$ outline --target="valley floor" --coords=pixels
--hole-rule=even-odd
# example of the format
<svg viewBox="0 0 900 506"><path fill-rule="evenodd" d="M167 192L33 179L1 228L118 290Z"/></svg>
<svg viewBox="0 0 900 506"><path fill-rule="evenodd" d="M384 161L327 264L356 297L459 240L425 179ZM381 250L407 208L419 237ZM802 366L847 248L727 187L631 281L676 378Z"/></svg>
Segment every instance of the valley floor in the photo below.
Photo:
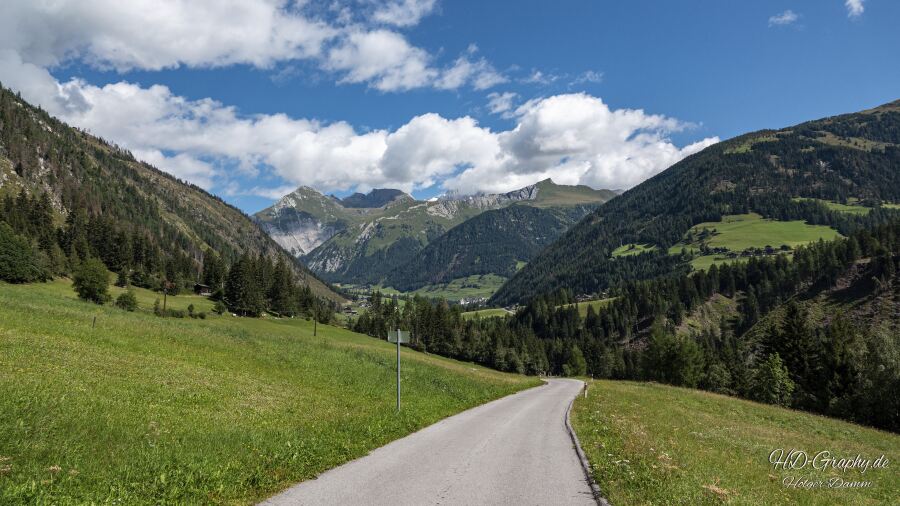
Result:
<svg viewBox="0 0 900 506"><path fill-rule="evenodd" d="M156 295L139 289L140 311L133 313L76 300L67 280L43 284L11 285L0 283L0 504L115 502L123 504L252 503L456 413L539 383L537 379L507 374L404 349L402 355L403 411L395 413L395 348L387 343L334 327L320 325L314 338L312 323L302 319L247 319L209 314L205 320L155 317L150 310ZM182 308L193 302L199 311L207 308L199 297L169 297L169 307Z"/></svg>

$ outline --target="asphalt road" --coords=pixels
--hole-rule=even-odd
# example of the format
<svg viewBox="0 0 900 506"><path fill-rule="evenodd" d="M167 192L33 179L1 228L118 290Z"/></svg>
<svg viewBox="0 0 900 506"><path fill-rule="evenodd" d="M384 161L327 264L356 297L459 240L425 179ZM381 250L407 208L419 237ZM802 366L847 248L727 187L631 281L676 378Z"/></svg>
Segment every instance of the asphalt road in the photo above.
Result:
<svg viewBox="0 0 900 506"><path fill-rule="evenodd" d="M569 403L582 387L580 380L551 379L547 385L530 389L469 410L441 421L418 432L375 450L366 456L324 473L316 479L303 482L265 501L263 505L387 505L592 505L596 504L565 425L565 416Z"/></svg>

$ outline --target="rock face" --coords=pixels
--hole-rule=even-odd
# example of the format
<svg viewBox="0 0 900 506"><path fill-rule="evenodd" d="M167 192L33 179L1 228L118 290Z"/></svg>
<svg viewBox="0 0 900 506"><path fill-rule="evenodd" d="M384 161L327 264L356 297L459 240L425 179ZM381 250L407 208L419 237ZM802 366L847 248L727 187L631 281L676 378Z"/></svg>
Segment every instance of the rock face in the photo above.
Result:
<svg viewBox="0 0 900 506"><path fill-rule="evenodd" d="M331 197L327 197L312 188L304 186L283 197L271 207L257 213L253 217L267 233L280 245L297 257L305 255L346 227L342 205L340 201Z"/></svg>
<svg viewBox="0 0 900 506"><path fill-rule="evenodd" d="M500 209L517 203L546 208L548 195L555 205L565 207L567 198L572 197L572 205L598 205L611 197L609 192L582 187L559 186L548 180L509 193L465 195L450 193L428 201L419 201L397 189L375 189L367 194L357 193L343 199L323 195L310 187L302 187L280 199L275 205L256 214L255 218L274 240L305 262L312 270L332 283L374 284L389 281L386 276L411 261L425 246L454 227L486 211Z"/></svg>
<svg viewBox="0 0 900 506"><path fill-rule="evenodd" d="M342 229L339 223L328 224L307 213L286 208L278 215L275 221L262 223L263 229L280 245L297 257L301 257L329 239Z"/></svg>

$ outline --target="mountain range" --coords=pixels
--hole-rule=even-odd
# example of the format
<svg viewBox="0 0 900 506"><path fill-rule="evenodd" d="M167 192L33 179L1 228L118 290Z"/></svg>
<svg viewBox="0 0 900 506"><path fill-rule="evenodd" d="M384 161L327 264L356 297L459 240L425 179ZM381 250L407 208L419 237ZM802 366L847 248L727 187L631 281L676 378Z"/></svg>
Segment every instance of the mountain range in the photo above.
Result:
<svg viewBox="0 0 900 506"><path fill-rule="evenodd" d="M282 198L272 206L255 214L255 219L279 244L302 260L318 275L327 281L344 284L393 286L403 290L413 290L429 285L444 283L469 276L492 274L507 278L574 223L601 204L616 196L611 190L595 190L585 186L558 185L549 179L508 193L468 195L449 194L426 201L418 200L399 190L375 189L367 194L357 193L343 199L325 195L309 187L301 187Z"/></svg>

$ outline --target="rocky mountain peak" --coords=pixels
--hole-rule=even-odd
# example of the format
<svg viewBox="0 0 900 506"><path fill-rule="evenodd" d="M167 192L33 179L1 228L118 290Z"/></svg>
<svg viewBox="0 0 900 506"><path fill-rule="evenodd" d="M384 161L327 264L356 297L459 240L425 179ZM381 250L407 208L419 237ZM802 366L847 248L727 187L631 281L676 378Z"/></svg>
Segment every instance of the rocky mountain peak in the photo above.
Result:
<svg viewBox="0 0 900 506"><path fill-rule="evenodd" d="M413 198L401 190L395 189L385 189L378 188L371 190L368 194L364 194L357 192L339 201L346 208L378 208L383 207L398 199L407 198L411 199Z"/></svg>

